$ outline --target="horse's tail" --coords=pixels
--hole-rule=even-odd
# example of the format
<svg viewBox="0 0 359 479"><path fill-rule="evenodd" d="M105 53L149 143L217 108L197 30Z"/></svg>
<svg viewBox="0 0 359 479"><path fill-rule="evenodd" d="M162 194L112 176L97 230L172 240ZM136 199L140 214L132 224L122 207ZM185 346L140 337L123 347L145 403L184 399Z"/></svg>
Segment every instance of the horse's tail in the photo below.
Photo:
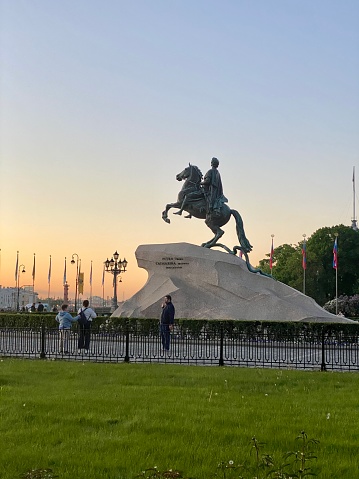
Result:
<svg viewBox="0 0 359 479"><path fill-rule="evenodd" d="M243 223L242 219L239 213L235 210L230 209L231 213L234 217L236 221L236 229L239 242L241 246L236 246L233 248L233 252L235 255L239 249L242 252L245 258L246 264L249 271L253 273L258 273L265 276L272 278L272 276L263 272L260 268L255 268L251 265L249 260L248 253L252 250L252 246L246 237L244 230Z"/></svg>
<svg viewBox="0 0 359 479"><path fill-rule="evenodd" d="M231 213L234 217L236 221L236 229L239 242L241 246L241 250L244 252L249 253L252 249L253 248L246 236L244 230L243 221L240 214L236 210L230 209Z"/></svg>

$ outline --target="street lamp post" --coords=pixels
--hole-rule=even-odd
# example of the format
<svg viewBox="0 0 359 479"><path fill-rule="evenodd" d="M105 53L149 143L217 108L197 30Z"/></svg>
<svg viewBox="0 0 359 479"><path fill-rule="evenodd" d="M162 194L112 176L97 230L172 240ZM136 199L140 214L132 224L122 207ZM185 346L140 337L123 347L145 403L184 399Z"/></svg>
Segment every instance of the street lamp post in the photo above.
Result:
<svg viewBox="0 0 359 479"><path fill-rule="evenodd" d="M302 251L303 259L302 257L303 275L303 293L305 296L306 292L306 266L307 262L306 253L306 234L303 234L303 242Z"/></svg>
<svg viewBox="0 0 359 479"><path fill-rule="evenodd" d="M335 247L334 245L335 250L335 252L333 248L333 267L335 268L336 282L336 315L338 315L338 271L337 252L337 247L338 237L338 233L335 233Z"/></svg>
<svg viewBox="0 0 359 479"><path fill-rule="evenodd" d="M77 302L78 288L79 270L79 258L78 254L74 253L75 254L72 254L71 264L75 264L74 256L76 256L76 273L75 290L75 312L77 312Z"/></svg>
<svg viewBox="0 0 359 479"><path fill-rule="evenodd" d="M19 299L20 287L20 272L25 273L25 265L21 264L18 269L17 280L17 311L20 311Z"/></svg>
<svg viewBox="0 0 359 479"><path fill-rule="evenodd" d="M125 258L121 261L119 258L119 254L116 249L116 251L110 261L107 257L107 259L104 263L106 272L112 273L114 277L113 282L114 291L113 304L114 310L116 310L118 306L117 301L117 279L118 275L126 272L126 268L128 263Z"/></svg>

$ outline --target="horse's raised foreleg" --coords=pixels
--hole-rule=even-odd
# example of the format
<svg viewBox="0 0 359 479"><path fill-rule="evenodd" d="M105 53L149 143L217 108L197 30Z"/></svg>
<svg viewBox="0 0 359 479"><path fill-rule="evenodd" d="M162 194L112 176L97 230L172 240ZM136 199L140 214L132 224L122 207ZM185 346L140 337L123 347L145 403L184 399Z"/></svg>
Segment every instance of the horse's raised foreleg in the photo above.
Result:
<svg viewBox="0 0 359 479"><path fill-rule="evenodd" d="M170 223L170 219L168 217L168 213L169 209L174 208L181 208L181 203L177 202L175 203L173 203L167 204L165 209L162 213L162 218L165 222Z"/></svg>

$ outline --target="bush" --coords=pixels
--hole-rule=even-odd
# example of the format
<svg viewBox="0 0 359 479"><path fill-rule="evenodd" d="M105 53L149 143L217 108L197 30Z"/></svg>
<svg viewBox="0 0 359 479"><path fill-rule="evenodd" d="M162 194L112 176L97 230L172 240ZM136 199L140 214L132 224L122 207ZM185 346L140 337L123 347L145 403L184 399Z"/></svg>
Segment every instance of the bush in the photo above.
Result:
<svg viewBox="0 0 359 479"><path fill-rule="evenodd" d="M338 312L349 318L359 318L359 294L355 294L357 295L351 296L342 295L338 297L338 301L335 299L327 302L323 307L326 311L336 315L337 301L338 303Z"/></svg>

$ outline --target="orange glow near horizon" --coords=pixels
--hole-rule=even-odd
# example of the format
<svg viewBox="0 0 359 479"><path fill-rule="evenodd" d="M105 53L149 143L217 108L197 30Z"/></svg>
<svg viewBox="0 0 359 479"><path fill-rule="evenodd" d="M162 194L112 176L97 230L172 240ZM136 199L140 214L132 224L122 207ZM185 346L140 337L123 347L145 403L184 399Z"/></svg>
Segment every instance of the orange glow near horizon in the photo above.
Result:
<svg viewBox="0 0 359 479"><path fill-rule="evenodd" d="M61 257L55 254L51 254L51 269L50 286L48 280L50 257L37 253L35 257L35 279L34 284L35 290L39 295L40 299L44 299L48 297L49 289L51 298L63 298L64 290L63 285L65 257ZM134 254L127 259L129 263L126 272L121 275L122 282L119 282L118 291L118 300L119 302L130 297L144 285L147 279L147 274L145 270L138 268ZM92 296L97 296L106 298L113 296L113 275L109 273L105 272L104 279L104 291L102 286L103 268L103 264L100 259L92 259ZM5 255L2 249L1 254L0 284L3 288L10 287L16 287L15 279L16 253L11 255ZM33 268L33 253L24 250L19 252L19 264L25 264L25 273L20 272L20 278L19 283L20 287L33 285L33 280L32 276ZM69 299L73 300L75 295L76 273L76 264L71 264L71 254L67 257L66 264L66 277L69 288ZM90 278L91 260L86 257L81 258L81 270L84 274L84 293L81 298L89 298L91 294Z"/></svg>

